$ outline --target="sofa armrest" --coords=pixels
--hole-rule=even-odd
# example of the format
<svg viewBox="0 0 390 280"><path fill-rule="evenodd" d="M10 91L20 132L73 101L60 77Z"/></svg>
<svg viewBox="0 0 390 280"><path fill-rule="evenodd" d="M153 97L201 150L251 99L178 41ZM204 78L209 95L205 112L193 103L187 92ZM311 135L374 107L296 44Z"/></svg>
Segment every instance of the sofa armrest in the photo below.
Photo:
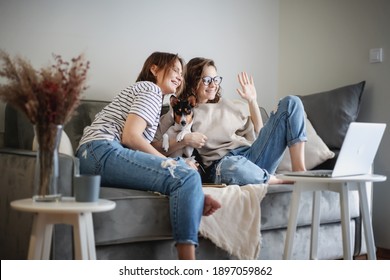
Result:
<svg viewBox="0 0 390 280"><path fill-rule="evenodd" d="M0 170L2 170L2 175L0 179L0 199L6 196L10 197L11 195L13 200L20 199L28 197L32 197L34 185L33 187L35 169L36 153L28 150L14 149L0 149ZM73 157L63 154L59 154L59 191L64 196L72 196L72 180L75 169L75 163L78 160Z"/></svg>
<svg viewBox="0 0 390 280"><path fill-rule="evenodd" d="M1 259L25 259L27 256L30 234L32 224L33 214L16 211L10 208L10 203L14 200L28 198L33 196L36 153L28 150L14 149L0 149L0 169L2 173L0 177L0 249L0 255ZM65 196L72 196L72 180L74 172L74 158L68 155L60 154L59 159L60 172L59 185L59 191ZM65 246L67 252L55 253L58 243L71 244L71 227L63 225L56 225L54 230L53 237L54 242L52 247L53 253L61 259L72 259L72 245ZM59 227L64 228L59 231Z"/></svg>

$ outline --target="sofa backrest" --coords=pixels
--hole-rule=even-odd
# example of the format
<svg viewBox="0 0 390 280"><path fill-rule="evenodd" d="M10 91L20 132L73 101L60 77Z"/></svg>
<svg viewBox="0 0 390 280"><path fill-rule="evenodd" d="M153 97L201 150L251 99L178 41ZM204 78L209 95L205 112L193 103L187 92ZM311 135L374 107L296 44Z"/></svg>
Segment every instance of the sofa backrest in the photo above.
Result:
<svg viewBox="0 0 390 280"><path fill-rule="evenodd" d="M24 114L20 111L7 104L5 110L4 148L31 150L34 136L33 126ZM80 104L71 120L65 125L64 130L69 137L74 151L75 151L81 138L85 126L90 125L96 114L108 104L108 101L82 100Z"/></svg>
<svg viewBox="0 0 390 280"><path fill-rule="evenodd" d="M86 100L82 100L80 104L76 110L75 114L69 122L65 125L64 130L68 136L71 142L74 151L75 153L77 148L80 140L82 136L84 128L92 123L94 119L96 114L102 110L109 103L108 101Z"/></svg>
<svg viewBox="0 0 390 280"><path fill-rule="evenodd" d="M5 111L4 134L4 147L7 148L20 149L31 150L34 136L33 126L24 114L18 110L6 104Z"/></svg>
<svg viewBox="0 0 390 280"><path fill-rule="evenodd" d="M84 128L92 123L96 114L102 110L109 102L107 101L86 100L82 100L79 106L76 111L76 113L70 121L65 127L64 129L71 141L72 145L74 151L76 151L79 142L82 136ZM264 108L260 108L261 113L264 123L268 118L268 114ZM169 109L169 105L163 105L161 114L165 114Z"/></svg>
<svg viewBox="0 0 390 280"><path fill-rule="evenodd" d="M12 106L6 105L5 112L5 122L4 145L7 148L31 150L34 136L33 126L32 125L24 114L18 110L14 109ZM110 101L86 100L81 100L80 104L76 110L74 115L70 121L65 125L64 129L70 140L72 145L73 151L76 151L79 142L82 136L84 128L92 123L96 114L102 110ZM260 108L264 123L269 118L264 108ZM164 105L162 109L162 114L166 113L169 109L169 105Z"/></svg>

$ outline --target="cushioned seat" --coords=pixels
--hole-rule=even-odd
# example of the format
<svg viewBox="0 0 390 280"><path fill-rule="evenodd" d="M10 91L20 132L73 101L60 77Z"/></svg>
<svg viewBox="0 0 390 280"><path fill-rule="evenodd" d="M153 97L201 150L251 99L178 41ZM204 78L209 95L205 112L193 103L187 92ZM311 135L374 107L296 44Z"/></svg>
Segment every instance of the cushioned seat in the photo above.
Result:
<svg viewBox="0 0 390 280"><path fill-rule="evenodd" d="M112 211L94 214L95 238L97 245L103 245L121 243L156 240L172 239L172 235L170 223L169 210L169 199L165 196L149 192L139 191L130 189L108 188L102 187L100 197L112 200L116 202L116 208ZM104 226L107 224L111 225L108 227Z"/></svg>

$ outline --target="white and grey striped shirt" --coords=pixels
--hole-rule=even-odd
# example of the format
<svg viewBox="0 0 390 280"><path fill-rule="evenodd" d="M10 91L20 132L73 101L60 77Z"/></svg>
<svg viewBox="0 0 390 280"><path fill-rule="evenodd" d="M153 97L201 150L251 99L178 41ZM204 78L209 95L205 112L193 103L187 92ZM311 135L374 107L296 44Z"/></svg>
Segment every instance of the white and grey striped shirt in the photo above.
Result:
<svg viewBox="0 0 390 280"><path fill-rule="evenodd" d="M146 120L147 126L143 134L145 138L150 142L153 140L159 121L163 98L161 90L157 85L151 82L144 81L142 82L138 82L121 91L103 110L96 115L94 120L91 125L85 128L79 146L93 140L111 140L121 142L121 138L125 123L127 118L130 113L136 114Z"/></svg>

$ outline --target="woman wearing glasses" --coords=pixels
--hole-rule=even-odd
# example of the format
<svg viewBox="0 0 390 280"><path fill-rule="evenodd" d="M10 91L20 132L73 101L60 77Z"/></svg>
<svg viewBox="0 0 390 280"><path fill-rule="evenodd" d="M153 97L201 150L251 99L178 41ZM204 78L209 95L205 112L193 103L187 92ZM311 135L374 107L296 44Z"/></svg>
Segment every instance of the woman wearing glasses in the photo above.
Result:
<svg viewBox="0 0 390 280"><path fill-rule="evenodd" d="M76 155L80 160L80 171L84 174L100 174L103 185L116 187L158 192L169 196L171 221L172 225L173 237L175 241L179 259L195 259L195 247L198 243L198 229L202 215L210 215L220 207L219 203L210 197L204 195L199 174L195 169L190 167L181 159L169 159L155 149L150 143L152 141L159 122L163 96L177 91L183 85L182 70L184 62L178 55L167 53L155 52L148 57L135 83L123 90L97 115L91 125L85 128Z"/></svg>
<svg viewBox="0 0 390 280"><path fill-rule="evenodd" d="M213 60L198 57L190 60L186 66L185 77L185 86L180 98L184 99L191 95L195 95L198 105L195 109L194 122L192 127L193 133L187 135L182 142L176 143L177 146L190 145L197 149L206 174L204 181L215 183L236 184L241 185L257 183L284 183L273 176L287 146L289 147L292 163L293 171L305 171L304 154L304 143L306 139L306 134L303 105L299 98L294 96L288 96L280 100L276 111L271 113L270 117L266 124L263 124L257 100L257 94L252 77L243 72L238 75L238 79L241 89L236 89L242 100L229 100L221 97L221 87L222 77L218 76L216 65ZM168 114L161 117L160 126L155 138L159 141L162 134L172 122Z"/></svg>

